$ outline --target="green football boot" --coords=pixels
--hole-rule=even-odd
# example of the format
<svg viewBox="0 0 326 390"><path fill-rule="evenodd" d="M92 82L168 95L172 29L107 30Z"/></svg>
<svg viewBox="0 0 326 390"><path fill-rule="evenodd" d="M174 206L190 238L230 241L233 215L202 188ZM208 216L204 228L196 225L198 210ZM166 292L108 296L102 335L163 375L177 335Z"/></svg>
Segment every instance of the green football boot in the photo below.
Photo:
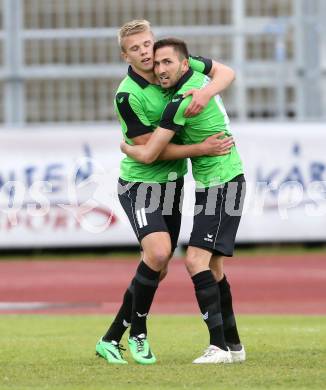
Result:
<svg viewBox="0 0 326 390"><path fill-rule="evenodd" d="M132 355L132 356L137 363L144 364L153 364L157 361L154 355L151 351L148 341L145 334L139 334L141 335L130 337L129 336L128 342L130 351Z"/></svg>
<svg viewBox="0 0 326 390"><path fill-rule="evenodd" d="M125 351L125 347L124 349L121 344L117 343L116 341L112 341L108 342L103 340L101 338L96 345L96 355L100 356L101 357L108 361L108 363L113 364L128 364L128 362L122 358L122 351Z"/></svg>

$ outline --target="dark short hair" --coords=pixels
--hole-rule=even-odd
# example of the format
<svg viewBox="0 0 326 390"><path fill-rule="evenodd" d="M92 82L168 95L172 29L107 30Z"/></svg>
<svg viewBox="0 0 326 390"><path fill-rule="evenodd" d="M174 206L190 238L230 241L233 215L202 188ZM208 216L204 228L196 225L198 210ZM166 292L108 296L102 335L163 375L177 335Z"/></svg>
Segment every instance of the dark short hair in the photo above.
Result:
<svg viewBox="0 0 326 390"><path fill-rule="evenodd" d="M155 54L156 50L165 47L173 47L176 52L182 56L180 57L187 58L188 60L189 56L188 49L186 44L183 40L176 38L164 38L166 39L161 39L155 42L154 46L153 47L154 54Z"/></svg>

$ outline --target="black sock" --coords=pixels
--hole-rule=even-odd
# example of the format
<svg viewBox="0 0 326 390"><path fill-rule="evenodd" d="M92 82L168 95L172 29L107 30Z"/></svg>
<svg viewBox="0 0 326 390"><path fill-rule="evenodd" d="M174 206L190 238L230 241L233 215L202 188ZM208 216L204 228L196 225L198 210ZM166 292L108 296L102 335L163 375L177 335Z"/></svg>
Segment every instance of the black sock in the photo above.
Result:
<svg viewBox="0 0 326 390"><path fill-rule="evenodd" d="M132 305L132 301L134 286L134 278L126 291L124 295L123 302L115 318L110 327L106 333L103 337L103 341L110 341L114 340L120 342L121 338L128 327L131 323Z"/></svg>
<svg viewBox="0 0 326 390"><path fill-rule="evenodd" d="M154 271L142 261L138 266L134 280L134 290L132 306L131 327L130 332L130 336L135 336L143 333L147 335L146 319L150 309L159 281L160 272Z"/></svg>
<svg viewBox="0 0 326 390"><path fill-rule="evenodd" d="M227 344L241 344L238 332L235 318L233 310L231 289L225 275L223 278L218 284L220 292L220 297L222 316L223 320L224 334L225 340Z"/></svg>
<svg viewBox="0 0 326 390"><path fill-rule="evenodd" d="M219 296L219 290L215 278L210 270L205 270L193 276L192 279L194 284L195 292L199 307L210 334L210 344L217 346L227 351L227 347L225 343L223 331L223 325L220 305L219 298L217 301L216 296Z"/></svg>

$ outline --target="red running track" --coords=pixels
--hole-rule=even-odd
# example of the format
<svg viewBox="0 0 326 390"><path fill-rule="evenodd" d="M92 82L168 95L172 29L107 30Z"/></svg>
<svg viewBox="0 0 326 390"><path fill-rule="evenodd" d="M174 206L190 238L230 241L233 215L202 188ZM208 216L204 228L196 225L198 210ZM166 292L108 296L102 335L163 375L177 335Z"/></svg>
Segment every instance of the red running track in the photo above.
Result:
<svg viewBox="0 0 326 390"><path fill-rule="evenodd" d="M118 309L122 296L136 269L137 261L110 259L107 260L59 261L0 261L0 313L28 313L32 312L53 313L114 313ZM232 287L234 306L237 313L263 314L326 314L326 256L318 254L282 256L247 257L243 256L225 261L225 270ZM169 273L158 289L151 312L156 313L198 313L191 280L186 272L182 259L174 259L170 264Z"/></svg>

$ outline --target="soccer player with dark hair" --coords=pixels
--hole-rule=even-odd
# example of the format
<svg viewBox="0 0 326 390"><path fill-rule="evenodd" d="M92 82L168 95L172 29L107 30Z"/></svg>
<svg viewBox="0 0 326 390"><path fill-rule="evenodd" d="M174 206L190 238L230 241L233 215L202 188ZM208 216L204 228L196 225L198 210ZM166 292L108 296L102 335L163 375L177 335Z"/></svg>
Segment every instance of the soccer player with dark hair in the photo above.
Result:
<svg viewBox="0 0 326 390"><path fill-rule="evenodd" d="M159 160L148 165L127 157L122 160L118 187L119 199L128 217L142 248L142 258L131 283L125 292L122 304L111 326L96 345L96 352L110 363L127 364L126 360L122 358L120 341L127 327L131 324L128 342L132 356L140 364L153 364L157 360L150 349L147 337L146 320L159 282L166 273L168 263L176 246L180 228L183 179L187 169L185 157L204 155L228 154L233 143L232 136L225 139L214 136L197 145L181 145L176 136L159 157ZM123 58L129 64L128 75L121 83L116 94L115 107L121 125L124 138L128 143L135 145L144 145L150 139L154 129L158 126L162 112L170 97L170 92L161 88L153 72L153 52L154 38L148 20L135 20L124 25L119 31L119 41ZM229 68L213 61L200 58L192 58L188 61L193 69L207 74L212 77L212 82L199 91L188 91L192 96L192 102L186 115L198 113L211 97L228 86L234 80L234 72ZM170 212L165 214L163 210L167 196L169 198ZM149 213L147 206L153 200L157 202L157 207Z"/></svg>
<svg viewBox="0 0 326 390"><path fill-rule="evenodd" d="M193 227L185 260L187 269L192 279L198 304L209 331L210 344L202 356L194 360L194 363L227 363L244 361L246 357L244 348L240 341L233 311L230 287L224 274L222 256L232 256L235 239L241 216L245 190L245 182L241 160L235 145L232 145L230 153L219 156L207 156L191 157L193 175L196 182L196 200ZM190 118L184 115L191 99L184 96L184 92L193 88L203 88L208 81L206 76L189 68L189 57L186 45L183 41L173 38L168 38L156 42L154 46L154 71L162 87L173 92L173 96L164 111L159 126L145 146L132 146L125 143L121 144L122 151L132 158L145 163L153 163L177 133L185 145L196 145L209 136L222 132L231 137L229 120L220 96L212 98L200 114Z"/></svg>

